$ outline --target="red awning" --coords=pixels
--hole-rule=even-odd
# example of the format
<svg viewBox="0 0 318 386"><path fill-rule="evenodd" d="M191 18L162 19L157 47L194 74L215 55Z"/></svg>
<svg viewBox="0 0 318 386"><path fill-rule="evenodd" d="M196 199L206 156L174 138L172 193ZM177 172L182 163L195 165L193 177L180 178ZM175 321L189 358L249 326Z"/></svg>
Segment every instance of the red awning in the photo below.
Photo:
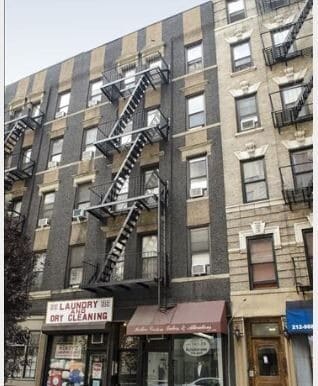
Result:
<svg viewBox="0 0 318 386"><path fill-rule="evenodd" d="M149 335L172 334L203 333L227 333L226 320L225 301L206 301L202 302L180 303L174 307L165 311L160 311L157 305L145 306L138 306L127 326L127 335Z"/></svg>

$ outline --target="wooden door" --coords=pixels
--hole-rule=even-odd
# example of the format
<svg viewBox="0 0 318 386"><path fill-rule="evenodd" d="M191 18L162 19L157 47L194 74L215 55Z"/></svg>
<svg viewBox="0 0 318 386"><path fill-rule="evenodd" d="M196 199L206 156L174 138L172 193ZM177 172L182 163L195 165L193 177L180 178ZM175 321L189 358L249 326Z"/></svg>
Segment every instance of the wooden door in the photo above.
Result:
<svg viewBox="0 0 318 386"><path fill-rule="evenodd" d="M251 342L252 347L253 373L254 386L286 386L285 380L287 377L285 366L285 361L281 345L280 338L272 339L265 338L267 339L252 339Z"/></svg>

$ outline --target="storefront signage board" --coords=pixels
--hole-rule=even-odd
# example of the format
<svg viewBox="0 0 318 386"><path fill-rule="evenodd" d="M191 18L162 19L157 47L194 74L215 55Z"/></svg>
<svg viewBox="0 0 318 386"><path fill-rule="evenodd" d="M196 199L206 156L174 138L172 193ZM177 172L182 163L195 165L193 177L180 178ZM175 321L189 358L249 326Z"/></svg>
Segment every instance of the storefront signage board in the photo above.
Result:
<svg viewBox="0 0 318 386"><path fill-rule="evenodd" d="M63 344L57 344L56 347L55 354L55 358L58 359L81 359L82 356L81 351L81 345Z"/></svg>
<svg viewBox="0 0 318 386"><path fill-rule="evenodd" d="M63 301L55 301L47 303L46 324L55 325L63 324L86 323L107 322L112 321L113 311L113 298L99 298L95 299L90 299L73 300Z"/></svg>
<svg viewBox="0 0 318 386"><path fill-rule="evenodd" d="M210 349L210 344L206 339L202 338L192 338L186 340L183 345L183 349L185 353L191 356L195 357L199 357L204 355L208 353Z"/></svg>

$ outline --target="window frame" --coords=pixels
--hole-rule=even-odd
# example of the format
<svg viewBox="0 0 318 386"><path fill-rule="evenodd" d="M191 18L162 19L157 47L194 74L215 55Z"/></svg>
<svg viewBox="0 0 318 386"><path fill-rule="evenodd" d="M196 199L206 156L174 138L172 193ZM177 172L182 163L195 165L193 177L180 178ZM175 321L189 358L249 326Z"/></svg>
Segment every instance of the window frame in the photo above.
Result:
<svg viewBox="0 0 318 386"><path fill-rule="evenodd" d="M265 156L259 156L261 157L257 157L240 161L241 175L241 182L243 199L243 203L245 204L249 204L249 203L261 201L270 199L269 198L269 193L267 181L266 165L265 160ZM260 161L258 160L263 160L263 166L264 178L262 179L257 180L249 182L245 182L244 168L244 164L251 163L251 162ZM266 192L266 198L257 199L257 200L248 201L247 199L246 190L245 186L251 184L258 183L256 182L261 182L263 181L265 182Z"/></svg>
<svg viewBox="0 0 318 386"><path fill-rule="evenodd" d="M305 234L306 235L311 233L313 238L313 227L309 228L302 229L302 233L304 245L304 249L305 253L307 267L309 280L311 286L313 286L313 249L311 252L311 256L309 253L309 248Z"/></svg>
<svg viewBox="0 0 318 386"><path fill-rule="evenodd" d="M64 137L60 137L56 138L52 138L50 141L48 159L47 164L47 168L49 168L49 163L52 162L57 162L58 165L60 165L62 161L63 149L64 141ZM54 143L57 143L58 141L62 141L61 150L62 151L53 154ZM59 160L57 161L53 160L52 158L56 156L60 156Z"/></svg>
<svg viewBox="0 0 318 386"><path fill-rule="evenodd" d="M253 130L257 128L261 127L261 123L257 98L257 93L254 93L246 95L235 98L236 118L237 128L237 132L239 133L248 132L249 130ZM257 116L257 122L254 128L242 130L241 128L241 124L242 120L246 119L244 116L242 119L240 116L239 112L238 103L242 100L246 99L254 97L255 98L255 102L256 110L255 115L251 114L245 117L251 117L256 116Z"/></svg>
<svg viewBox="0 0 318 386"><path fill-rule="evenodd" d="M204 68L204 64L203 45L203 41L202 40L195 42L190 44L190 45L185 46L185 55L186 73L189 74L202 70ZM194 59L190 61L189 62L188 56L189 50L199 46L201 47L201 57L198 59ZM199 68L196 68L196 66L193 70L189 71L189 67L194 64L197 65L198 63L200 64Z"/></svg>
<svg viewBox="0 0 318 386"><path fill-rule="evenodd" d="M144 269L144 261L148 259L156 259L156 263L158 264L158 233L156 232L149 232L141 234L140 235L140 257L141 273L140 277L148 280L149 276L144 276L143 267ZM143 250L143 240L147 237L156 237L157 246L157 250L155 251L151 251L147 252ZM145 257L144 254L146 253L150 253L152 252L156 252L156 254L154 255L149 256ZM156 269L155 276L158 276L158 266L157 264Z"/></svg>
<svg viewBox="0 0 318 386"><path fill-rule="evenodd" d="M68 257L67 270L65 288L79 288L83 280L84 270L85 250L85 244L77 244L73 245L69 245ZM82 265L80 266L72 266L72 250L74 250L77 248L83 248L84 251L83 256ZM70 283L71 277L71 270L74 269L79 269L77 268L81 268L81 279L79 283L77 284L72 284Z"/></svg>
<svg viewBox="0 0 318 386"><path fill-rule="evenodd" d="M94 105L90 106L90 102L96 99L97 99L97 103L95 105L97 105L101 103L102 101L102 93L103 95L101 88L98 89L101 91L95 94L92 94L94 84L101 83L101 87L103 85L103 81L102 78L98 78L98 79L91 80L89 83L88 94L87 103L87 107L91 107L94 106Z"/></svg>
<svg viewBox="0 0 318 386"><path fill-rule="evenodd" d="M81 160L83 157L83 153L87 151L92 151L94 154L93 158L97 157L96 156L97 149L95 145L94 147L94 143L97 141L98 133L98 127L96 126L97 127L92 127L86 128L83 130L82 143L81 150L82 148L81 155ZM96 130L96 137L94 141L94 142L86 144L87 137L87 132L91 130Z"/></svg>
<svg viewBox="0 0 318 386"><path fill-rule="evenodd" d="M28 147L23 148L21 154L21 161L23 166L26 166L32 162L32 157L31 159L32 153L32 146L28 146ZM30 153L28 157L28 152Z"/></svg>
<svg viewBox="0 0 318 386"><path fill-rule="evenodd" d="M251 68L253 65L252 55L251 46L251 39L249 38L236 43L230 45L231 49L231 56L232 68L232 72L238 72L248 68ZM246 43L248 43L250 55L242 58L238 59L235 60L234 55L234 49ZM250 59L249 63L236 67L235 62L239 60L245 59L246 58L250 58Z"/></svg>
<svg viewBox="0 0 318 386"><path fill-rule="evenodd" d="M198 127L202 127L206 125L206 106L205 95L204 91L192 95L186 96L186 111L187 117L186 122L186 126L188 130ZM190 114L189 107L189 101L199 96L202 96L203 100L203 110ZM203 123L195 126L190 126L190 117L202 113L203 111Z"/></svg>
<svg viewBox="0 0 318 386"><path fill-rule="evenodd" d="M69 106L70 106L71 94L71 90L66 90L68 91L64 91L58 94L57 105L56 107L55 118L57 114L62 111L64 112L64 116L68 114ZM61 106L61 101L63 97L64 96L66 95L69 94L69 98L68 103L69 104Z"/></svg>
<svg viewBox="0 0 318 386"><path fill-rule="evenodd" d="M90 197L90 191L89 187L91 186L91 181L87 181L89 182L84 182L76 186L76 190L74 204L74 208L72 209L82 209L86 210L86 208L79 207L79 205L86 204L86 203L90 204L86 207L88 208L90 205L91 200L87 201L79 201L80 191L80 189L84 187L84 186L88 186L88 193Z"/></svg>
<svg viewBox="0 0 318 386"><path fill-rule="evenodd" d="M208 266L207 268L206 275L212 274L211 273L212 266L211 261L211 241L210 228L210 224L205 224L207 225L203 225L193 226L188 228L188 241L189 261L189 272L188 276L190 277L194 277L197 275L192 275L192 267L194 266L193 261L192 241L192 237L191 235L193 231L204 230L206 229L208 238L207 240L208 248L208 263L204 265Z"/></svg>
<svg viewBox="0 0 318 386"><path fill-rule="evenodd" d="M152 172L157 171L158 175L159 173L159 164L155 164L155 165L148 166L141 169L142 177L142 189L141 194L152 194L150 193L146 193L146 190L154 190L154 194L159 194L159 187L160 185L159 178L157 179L158 183L157 187L151 188L146 189L146 174Z"/></svg>
<svg viewBox="0 0 318 386"><path fill-rule="evenodd" d="M35 262L33 271L34 273L34 277L31 286L31 291L40 291L43 283L43 273L44 273L47 256L47 250L42 250L44 251L39 251L35 252L36 259ZM38 264L38 260L39 260L44 257L43 266L43 270L36 270L36 265ZM40 284L35 285L34 281L36 281L34 279L38 277L37 273L41 273L42 275L41 279Z"/></svg>
<svg viewBox="0 0 318 386"><path fill-rule="evenodd" d="M311 173L312 175L312 181L313 179L313 159L312 162L312 169L307 171L298 172L298 174L295 170L295 168L298 164L298 166L301 164L294 163L293 160L293 156L295 153L302 152L307 150L311 150L313 154L313 145L309 145L311 146L299 147L301 148L292 149L289 151L290 163L290 164L292 168L292 174L294 186L296 188L300 187L297 181L297 176Z"/></svg>
<svg viewBox="0 0 318 386"><path fill-rule="evenodd" d="M229 6L228 4L232 2L235 2L235 0L227 0L226 3L227 20L228 24L231 24L244 19L247 17L246 10L245 2L246 1L242 0L243 5L243 9L241 11L237 11L237 13L240 12L243 14L244 12L244 16L239 18L240 19L235 20L231 20L231 13L229 11Z"/></svg>
<svg viewBox="0 0 318 386"><path fill-rule="evenodd" d="M197 155L193 157L187 159L187 170L188 168L187 175L187 198L192 200L197 198L208 197L209 195L209 182L208 161L208 155L206 154L200 154L202 155ZM204 159L205 159L205 167L206 175L205 173L206 183L206 189L202 188L203 190L203 196L201 197L191 197L190 190L191 192L191 181L195 179L203 178L204 177L199 177L191 178L191 163L195 162L196 161L198 162Z"/></svg>
<svg viewBox="0 0 318 386"><path fill-rule="evenodd" d="M41 199L41 206L38 221L41 219L46 218L47 218L50 220L52 220L53 215L56 196L56 191L49 191L44 193L43 192ZM54 194L54 199L52 204L49 205L52 205L52 209L50 209L51 213L51 215L49 216L44 216L44 212L45 213L49 211L48 209L44 209L45 201L45 197L46 197L51 194Z"/></svg>
<svg viewBox="0 0 318 386"><path fill-rule="evenodd" d="M276 56L276 48L279 47L283 46L284 42L285 42L288 35L293 26L293 23L291 23L284 26L283 25L284 28L281 26L277 28L270 30L270 32L272 47L273 51L275 51L274 56L275 58ZM298 52L297 48L296 41L291 45L286 56L288 58L289 58L293 56L297 56ZM276 43L275 40L275 34L282 33L285 31L288 31L284 40L282 43Z"/></svg>
<svg viewBox="0 0 318 386"><path fill-rule="evenodd" d="M269 233L267 234L257 235L251 236L247 236L246 238L247 256L248 264L249 282L250 290L266 289L271 288L279 288L279 280L278 276L275 250L274 239L274 234ZM251 258L250 241L256 240L260 240L263 239L271 239L272 251L272 256L273 258L272 263L274 267L275 280L269 281L263 281L261 285L255 285L253 279L253 275L252 268L255 263L252 265ZM258 264L265 264L263 263L256 263Z"/></svg>

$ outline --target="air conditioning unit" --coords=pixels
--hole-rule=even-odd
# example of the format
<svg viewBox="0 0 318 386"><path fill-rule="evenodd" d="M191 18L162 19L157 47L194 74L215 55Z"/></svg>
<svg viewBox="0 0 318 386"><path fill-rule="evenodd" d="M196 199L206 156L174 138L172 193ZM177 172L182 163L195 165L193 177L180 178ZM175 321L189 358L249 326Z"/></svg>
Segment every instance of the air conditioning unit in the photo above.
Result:
<svg viewBox="0 0 318 386"><path fill-rule="evenodd" d="M94 158L95 153L92 151L84 151L82 154L82 160L90 160Z"/></svg>
<svg viewBox="0 0 318 386"><path fill-rule="evenodd" d="M190 196L191 198L202 197L204 193L203 190L203 188L191 188L190 191Z"/></svg>
<svg viewBox="0 0 318 386"><path fill-rule="evenodd" d="M205 275L207 274L207 265L199 264L201 265L193 265L191 271L192 276L196 276Z"/></svg>
<svg viewBox="0 0 318 386"><path fill-rule="evenodd" d="M50 219L48 218L41 218L43 219L39 219L38 224L39 227L41 228L48 227L50 224Z"/></svg>
<svg viewBox="0 0 318 386"><path fill-rule="evenodd" d="M100 101L97 99L93 99L89 101L88 102L88 107L91 107L97 105Z"/></svg>
<svg viewBox="0 0 318 386"><path fill-rule="evenodd" d="M59 162L57 161L52 161L48 162L48 167L49 169L57 167L59 164Z"/></svg>
<svg viewBox="0 0 318 386"><path fill-rule="evenodd" d="M256 127L256 124L258 120L257 117L252 117L250 118L249 118L241 120L241 128L242 132L244 130L252 129Z"/></svg>
<svg viewBox="0 0 318 386"><path fill-rule="evenodd" d="M73 212L73 216L72 214L73 219L80 220L86 219L87 218L86 213L86 211L84 209L80 208L76 209L74 209Z"/></svg>
<svg viewBox="0 0 318 386"><path fill-rule="evenodd" d="M67 114L63 111L58 111L60 112L56 112L55 117L56 118L60 118L66 115Z"/></svg>

